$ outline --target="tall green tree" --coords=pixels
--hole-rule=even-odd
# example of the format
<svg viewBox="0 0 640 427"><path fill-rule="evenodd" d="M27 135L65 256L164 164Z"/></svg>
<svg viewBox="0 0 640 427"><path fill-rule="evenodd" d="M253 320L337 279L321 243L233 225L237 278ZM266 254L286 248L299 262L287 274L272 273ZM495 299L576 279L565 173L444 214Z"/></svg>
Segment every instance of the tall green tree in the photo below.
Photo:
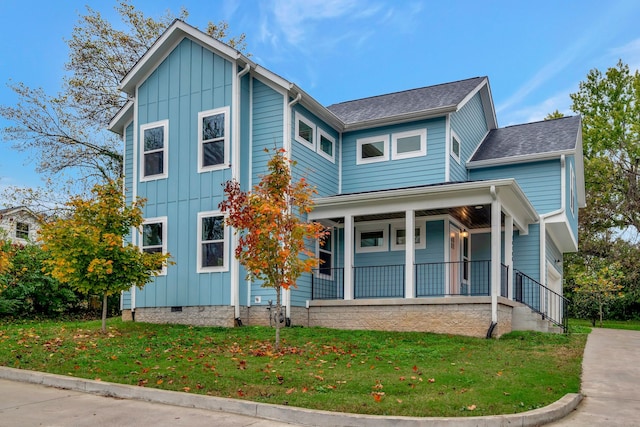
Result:
<svg viewBox="0 0 640 427"><path fill-rule="evenodd" d="M262 282L262 286L274 288L276 293L275 319L276 329L275 348L279 349L282 307L281 302L281 291L295 287L297 278L304 272L309 272L318 265L318 260L308 247L311 242L325 235L324 226L315 222L307 222L303 219L313 208L312 197L316 192L303 177L295 183L292 179L290 167L291 162L285 156L284 150L280 149L275 152L268 162L268 174L264 175L259 183L249 192L241 191L238 181L229 181L224 184L225 199L220 205L221 211L227 214L226 223L234 228L234 232L239 235L239 243L234 254L247 271L248 278Z"/></svg>
<svg viewBox="0 0 640 427"><path fill-rule="evenodd" d="M14 124L3 129L3 140L12 142L15 149L30 152L36 162L38 172L53 179L52 184L63 182L60 178L69 173L74 183L80 182L80 189L76 184L71 191L91 188L94 183L100 183L119 178L122 172L123 155L121 151L121 143L106 127L110 120L126 102L126 98L118 89L119 82L176 17L185 21L189 13L183 8L177 16L169 12L156 19L148 17L134 7L129 0L119 0L115 8L122 22L113 23L103 18L99 12L87 6L86 14L81 15L68 40L69 57L65 67L68 73L62 83L61 92L52 95L39 88L33 88L24 83L11 83L11 87L18 97L17 104L9 106L0 106L0 115ZM244 33L238 37L228 37L228 24L223 21L217 24L209 23L206 33L241 50L245 50ZM11 198L16 190L10 189L7 196Z"/></svg>
<svg viewBox="0 0 640 427"><path fill-rule="evenodd" d="M142 213L143 199L127 207L120 181L111 181L106 184L95 186L92 191L93 198L85 199L78 197L72 198L68 204L72 214L66 218L61 218L45 224L41 230L41 238L44 243L43 248L52 255L44 261L48 274L63 283L67 283L74 289L84 294L103 295L102 330L106 331L107 297L128 289L133 285L141 288L167 264L169 255L160 253L146 253L124 240L133 228L138 229L143 222Z"/></svg>

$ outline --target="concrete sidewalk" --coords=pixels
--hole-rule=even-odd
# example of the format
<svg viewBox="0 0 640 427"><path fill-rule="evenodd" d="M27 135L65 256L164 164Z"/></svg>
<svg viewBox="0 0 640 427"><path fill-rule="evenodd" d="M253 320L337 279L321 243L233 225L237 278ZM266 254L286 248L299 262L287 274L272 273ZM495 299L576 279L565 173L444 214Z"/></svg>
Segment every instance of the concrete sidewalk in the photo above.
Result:
<svg viewBox="0 0 640 427"><path fill-rule="evenodd" d="M632 331L594 328L589 335L584 353L581 392L585 397L574 413L550 425L555 427L559 426L568 427L597 426L605 427L640 426L640 331Z"/></svg>

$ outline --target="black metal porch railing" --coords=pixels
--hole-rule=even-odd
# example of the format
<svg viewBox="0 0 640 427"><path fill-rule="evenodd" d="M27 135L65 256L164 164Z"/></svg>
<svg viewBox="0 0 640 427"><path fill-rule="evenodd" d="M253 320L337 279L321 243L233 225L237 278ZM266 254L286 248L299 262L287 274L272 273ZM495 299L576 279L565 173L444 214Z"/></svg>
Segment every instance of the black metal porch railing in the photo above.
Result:
<svg viewBox="0 0 640 427"><path fill-rule="evenodd" d="M568 320L566 316L568 303L568 299L543 285L520 271L515 270L514 285L514 300L524 304L554 324L561 327L566 333L568 326Z"/></svg>
<svg viewBox="0 0 640 427"><path fill-rule="evenodd" d="M415 275L416 297L429 297L461 295L464 296L486 296L490 295L490 289L491 261L461 261L457 262L420 263L415 265ZM446 285L448 280L449 286Z"/></svg>
<svg viewBox="0 0 640 427"><path fill-rule="evenodd" d="M314 269L311 276L312 300L333 299L344 299L344 268L327 268L323 267L318 269Z"/></svg>
<svg viewBox="0 0 640 427"><path fill-rule="evenodd" d="M508 298L508 286L509 268L506 264L501 264L501 285L500 290L501 288L500 295L503 297Z"/></svg>
<svg viewBox="0 0 640 427"><path fill-rule="evenodd" d="M353 267L354 293L354 299L373 298L403 298L405 295L405 265L387 265L385 266L377 266Z"/></svg>

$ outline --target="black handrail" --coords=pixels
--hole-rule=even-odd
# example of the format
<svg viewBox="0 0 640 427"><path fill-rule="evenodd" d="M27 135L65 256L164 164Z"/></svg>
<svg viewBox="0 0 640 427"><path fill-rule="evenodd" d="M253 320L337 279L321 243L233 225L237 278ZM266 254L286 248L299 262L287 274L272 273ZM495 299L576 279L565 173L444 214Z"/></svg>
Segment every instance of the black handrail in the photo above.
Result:
<svg viewBox="0 0 640 427"><path fill-rule="evenodd" d="M545 319L558 326L563 328L563 332L567 332L568 326L568 320L566 315L568 304L568 299L543 285L529 276L517 270L514 270L515 274L514 281L514 300L527 306Z"/></svg>

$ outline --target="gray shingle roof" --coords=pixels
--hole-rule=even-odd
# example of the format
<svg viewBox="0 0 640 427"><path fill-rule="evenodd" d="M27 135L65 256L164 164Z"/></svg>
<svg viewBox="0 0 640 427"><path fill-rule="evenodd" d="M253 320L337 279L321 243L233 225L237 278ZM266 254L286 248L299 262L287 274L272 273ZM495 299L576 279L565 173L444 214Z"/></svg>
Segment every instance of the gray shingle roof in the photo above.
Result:
<svg viewBox="0 0 640 427"><path fill-rule="evenodd" d="M581 125L581 116L572 116L553 120L549 120L513 126L491 130L470 161L482 161L519 156L523 156L570 150L575 149Z"/></svg>
<svg viewBox="0 0 640 427"><path fill-rule="evenodd" d="M326 107L347 125L362 122L414 113L427 112L431 110L456 106L487 77L476 77L470 79L382 95L334 104Z"/></svg>

